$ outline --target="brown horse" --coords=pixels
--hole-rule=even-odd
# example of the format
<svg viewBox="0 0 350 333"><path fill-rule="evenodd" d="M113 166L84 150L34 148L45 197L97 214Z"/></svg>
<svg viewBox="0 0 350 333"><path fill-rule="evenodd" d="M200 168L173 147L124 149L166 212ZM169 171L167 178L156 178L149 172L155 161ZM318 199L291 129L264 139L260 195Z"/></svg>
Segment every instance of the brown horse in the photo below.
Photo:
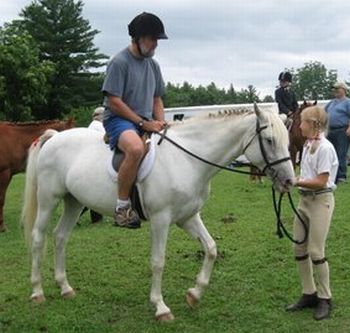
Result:
<svg viewBox="0 0 350 333"><path fill-rule="evenodd" d="M305 138L302 136L300 128L301 121L301 117L300 116L302 111L306 108L317 104L317 101L313 102L314 103L308 102L304 100L303 104L301 104L298 110L292 115L292 119L293 121L291 126L289 129L289 135L290 145L289 149L293 166L295 169L297 162L297 156L299 152L299 161L300 161L302 154L303 147L305 142Z"/></svg>
<svg viewBox="0 0 350 333"><path fill-rule="evenodd" d="M303 137L300 129L301 119L301 113L305 108L316 105L318 101L314 101L313 103L305 101L301 104L296 112L292 116L292 123L289 129L289 142L290 140L289 148L291 159L294 168L294 170L297 164L297 156L299 152L299 162L302 155L303 146L305 142L305 138ZM251 175L250 178L251 181L262 183L263 181L261 176ZM249 169L251 173L259 173L259 169L253 166Z"/></svg>
<svg viewBox="0 0 350 333"><path fill-rule="evenodd" d="M3 208L7 189L13 175L24 171L25 169L28 149L33 141L41 135L42 135L45 130L50 128L60 131L74 127L75 121L72 118L66 121L53 120L51 121L29 122L18 123L4 122L0 122L0 232L2 232L6 229L3 216Z"/></svg>

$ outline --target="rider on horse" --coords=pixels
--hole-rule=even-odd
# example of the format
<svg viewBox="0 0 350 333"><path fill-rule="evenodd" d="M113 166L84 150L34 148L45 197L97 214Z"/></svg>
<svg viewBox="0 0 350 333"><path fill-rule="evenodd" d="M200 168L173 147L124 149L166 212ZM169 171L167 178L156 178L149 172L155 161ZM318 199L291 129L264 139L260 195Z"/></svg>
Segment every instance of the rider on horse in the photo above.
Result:
<svg viewBox="0 0 350 333"><path fill-rule="evenodd" d="M291 117L294 112L298 110L298 103L294 92L291 88L292 76L291 72L285 71L280 73L278 78L280 86L275 92L275 100L278 105L279 113L284 114L288 117L287 126L289 128L291 124Z"/></svg>
<svg viewBox="0 0 350 333"><path fill-rule="evenodd" d="M131 228L140 228L140 220L138 214L132 209L130 201L130 191L135 180L139 164L143 157L145 152L144 144L140 137L145 132L157 132L162 130L165 126L162 97L165 91L164 83L158 63L152 58L154 54L159 39L167 39L163 23L157 16L144 12L133 19L128 26L128 31L131 38L131 44L111 59L108 65L106 75L102 89L104 96L104 125L111 149L117 149L123 152L125 156L119 168L118 181L118 195L114 225Z"/></svg>

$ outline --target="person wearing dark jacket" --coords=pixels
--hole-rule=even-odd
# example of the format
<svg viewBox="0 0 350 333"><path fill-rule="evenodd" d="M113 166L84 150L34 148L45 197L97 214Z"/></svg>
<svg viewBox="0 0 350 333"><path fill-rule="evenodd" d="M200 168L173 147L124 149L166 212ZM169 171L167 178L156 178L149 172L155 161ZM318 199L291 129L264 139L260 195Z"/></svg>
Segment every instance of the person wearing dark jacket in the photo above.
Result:
<svg viewBox="0 0 350 333"><path fill-rule="evenodd" d="M279 114L284 114L289 117L296 111L298 110L298 104L295 93L291 88L292 77L291 73L285 71L280 73L278 78L280 86L275 92L275 100L278 105Z"/></svg>

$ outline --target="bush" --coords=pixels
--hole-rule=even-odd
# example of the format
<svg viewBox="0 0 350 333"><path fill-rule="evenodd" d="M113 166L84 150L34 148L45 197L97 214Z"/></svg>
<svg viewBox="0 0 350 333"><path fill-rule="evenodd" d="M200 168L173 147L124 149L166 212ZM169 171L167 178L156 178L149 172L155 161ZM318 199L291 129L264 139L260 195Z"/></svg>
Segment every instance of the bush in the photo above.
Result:
<svg viewBox="0 0 350 333"><path fill-rule="evenodd" d="M95 108L96 107L81 107L73 109L72 109L68 116L74 118L76 123L76 127L87 127L90 123L92 120L92 114Z"/></svg>

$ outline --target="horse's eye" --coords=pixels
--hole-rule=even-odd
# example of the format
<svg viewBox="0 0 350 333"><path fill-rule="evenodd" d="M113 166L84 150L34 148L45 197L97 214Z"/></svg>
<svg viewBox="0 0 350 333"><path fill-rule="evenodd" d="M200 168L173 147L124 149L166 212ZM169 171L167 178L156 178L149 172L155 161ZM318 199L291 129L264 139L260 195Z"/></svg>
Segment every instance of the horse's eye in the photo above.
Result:
<svg viewBox="0 0 350 333"><path fill-rule="evenodd" d="M273 140L271 138L267 138L266 140L269 145L272 145L273 144Z"/></svg>

